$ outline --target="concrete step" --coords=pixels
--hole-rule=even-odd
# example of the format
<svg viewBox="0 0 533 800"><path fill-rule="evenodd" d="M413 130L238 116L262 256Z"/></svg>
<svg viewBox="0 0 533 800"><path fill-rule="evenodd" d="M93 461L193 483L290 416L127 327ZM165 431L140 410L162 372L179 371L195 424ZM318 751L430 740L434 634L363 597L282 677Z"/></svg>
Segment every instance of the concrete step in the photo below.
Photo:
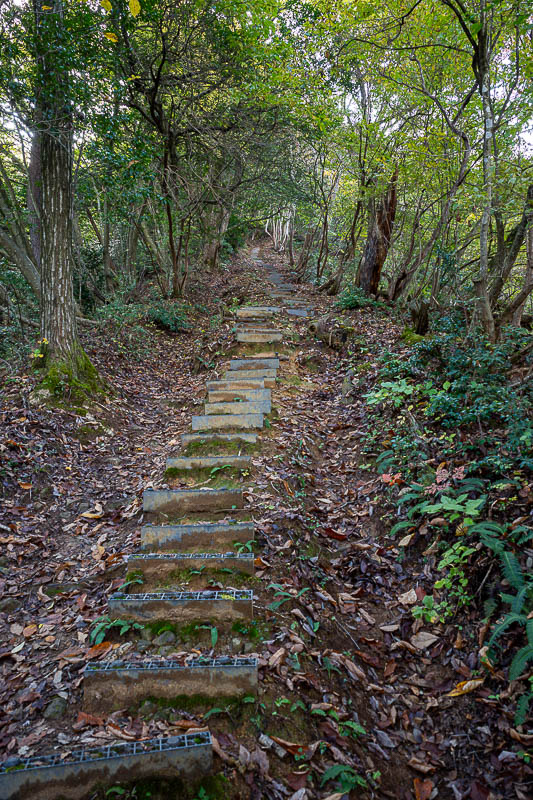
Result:
<svg viewBox="0 0 533 800"><path fill-rule="evenodd" d="M223 401L214 403L208 402L204 404L205 415L217 415L258 414L264 414L264 404L260 401Z"/></svg>
<svg viewBox="0 0 533 800"><path fill-rule="evenodd" d="M208 393L208 399L209 403L215 403L239 401L244 401L256 403L260 405L260 412L266 414L271 413L271 391L266 389L262 390L247 389L245 390L238 390L212 391Z"/></svg>
<svg viewBox="0 0 533 800"><path fill-rule="evenodd" d="M237 332L235 337L237 342L244 343L249 343L278 342L283 340L283 333L273 332Z"/></svg>
<svg viewBox="0 0 533 800"><path fill-rule="evenodd" d="M230 455L220 455L216 456L180 457L171 457L166 460L166 470L189 472L195 470L203 470L230 467L234 470L243 470L250 469L252 462L250 456Z"/></svg>
<svg viewBox="0 0 533 800"><path fill-rule="evenodd" d="M314 310L306 307L300 308L287 308L286 313L290 316L300 317L304 318L314 316Z"/></svg>
<svg viewBox="0 0 533 800"><path fill-rule="evenodd" d="M84 669L83 706L85 711L94 714L137 706L149 697L172 701L181 696L205 698L221 697L230 698L257 693L257 659L253 657L219 657L214 659L196 658L183 663L169 660L151 660L138 663L134 662L113 661L88 664Z"/></svg>
<svg viewBox="0 0 533 800"><path fill-rule="evenodd" d="M251 444L255 444L257 441L257 434L255 433L242 431L240 432L227 434L219 433L204 433L182 434L180 438L181 438L182 445L186 446L189 444L200 442L215 442L219 441L228 442L243 442Z"/></svg>
<svg viewBox="0 0 533 800"><path fill-rule="evenodd" d="M276 332L280 329L274 327L272 324L261 324L258 322L241 322L235 327L235 331L240 332Z"/></svg>
<svg viewBox="0 0 533 800"><path fill-rule="evenodd" d="M237 413L233 414L211 414L192 416L192 429L200 431L207 430L222 430L231 428L259 429L263 428L263 413L258 413L242 414Z"/></svg>
<svg viewBox="0 0 533 800"><path fill-rule="evenodd" d="M244 505L242 490L238 489L229 489L177 490L173 489L165 490L146 489L143 494L143 508L145 512L185 514L189 512L214 511L236 509L242 509Z"/></svg>
<svg viewBox="0 0 533 800"><path fill-rule="evenodd" d="M229 370L230 378L207 382L207 388L208 392L213 390L222 389L245 389L249 388L254 389L274 388L275 384L275 373L271 378L270 376L258 378L254 378L242 377L242 373L248 374L249 370L236 370L238 371Z"/></svg>
<svg viewBox="0 0 533 800"><path fill-rule="evenodd" d="M271 358L249 357L251 358L237 359L232 359L229 363L229 369L237 371L241 370L260 369L279 369L280 365L280 359L276 357L275 358Z"/></svg>
<svg viewBox="0 0 533 800"><path fill-rule="evenodd" d="M253 319L258 318L269 318L280 311L279 307L273 306L247 306L245 307L237 308L234 313L235 317L239 319L245 319L249 318Z"/></svg>
<svg viewBox="0 0 533 800"><path fill-rule="evenodd" d="M241 381L249 379L275 379L277 375L276 369L271 369L259 368L257 369L240 369L236 370L230 369L224 373L224 381L232 380ZM208 390L210 390L210 384L208 383Z"/></svg>
<svg viewBox="0 0 533 800"><path fill-rule="evenodd" d="M234 542L245 543L254 539L254 522L207 522L178 525L144 525L141 530L141 549L148 551L178 551L187 550L192 547L199 549L208 547L222 549L234 546Z"/></svg>
<svg viewBox="0 0 533 800"><path fill-rule="evenodd" d="M155 778L181 779L187 783L197 781L211 772L213 758L211 737L208 731L199 731L193 734L142 740L133 742L106 743L94 748L63 748L48 755L9 759L0 765L0 797L4 800L54 800L59 797L63 800L84 800L92 796L97 785L110 787L116 784Z"/></svg>
<svg viewBox="0 0 533 800"><path fill-rule="evenodd" d="M220 591L211 590L201 591L171 591L128 594L116 592L108 597L108 612L111 619L125 619L143 623L163 620L178 625L186 625L192 622L204 621L222 624L244 619L253 619L253 592L249 590L228 589Z"/></svg>
<svg viewBox="0 0 533 800"><path fill-rule="evenodd" d="M127 561L128 571L141 571L147 581L157 580L162 581L167 580L174 573L189 569L196 570L201 569L212 570L229 569L242 574L253 575L255 570L254 565L254 556L251 552L239 553L230 551L225 553L205 553L183 554L165 553L143 554L136 553L128 556ZM232 576L228 574L228 580Z"/></svg>

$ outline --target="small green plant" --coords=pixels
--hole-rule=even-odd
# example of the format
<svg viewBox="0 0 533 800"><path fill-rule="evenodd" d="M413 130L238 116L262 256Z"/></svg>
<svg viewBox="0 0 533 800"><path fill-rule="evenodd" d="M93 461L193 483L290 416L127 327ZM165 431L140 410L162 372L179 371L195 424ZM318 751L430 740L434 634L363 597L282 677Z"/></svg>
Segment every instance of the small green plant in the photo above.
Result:
<svg viewBox="0 0 533 800"><path fill-rule="evenodd" d="M101 643L105 638L108 632L118 628L118 634L121 636L133 630L142 630L143 626L130 620L124 620L120 619L112 620L106 615L97 619L93 624L90 634L90 639L91 643L96 645Z"/></svg>
<svg viewBox="0 0 533 800"><path fill-rule="evenodd" d="M435 503L429 501L425 501L414 506L408 513L408 517L411 518L416 514L429 515L441 514L451 522L454 522L461 517L463 517L461 528L467 528L474 524L474 520L481 512L481 508L487 499L485 495L479 498L473 499L469 499L467 493L463 493L456 498L444 495L442 495L439 501Z"/></svg>
<svg viewBox="0 0 533 800"><path fill-rule="evenodd" d="M118 592L123 591L127 589L133 585L142 585L144 582L144 574L140 571L133 571L126 576L124 583L120 585L117 589Z"/></svg>
<svg viewBox="0 0 533 800"><path fill-rule="evenodd" d="M366 401L369 406L374 406L383 403L390 403L394 408L398 408L405 404L406 398L411 396L415 392L415 387L404 378L397 381L384 381L379 384L379 387L365 396Z"/></svg>
<svg viewBox="0 0 533 800"><path fill-rule="evenodd" d="M286 601L298 599L306 592L309 591L309 586L300 590L295 594L293 594L284 589L280 584L271 583L268 587L268 589L276 589L274 597L278 597L282 598L271 603L267 607L271 610L278 610Z"/></svg>
<svg viewBox="0 0 533 800"><path fill-rule="evenodd" d="M356 739L360 736L366 734L366 730L363 726L358 723L349 720L343 722L339 724L339 731L341 736L350 737Z"/></svg>
<svg viewBox="0 0 533 800"><path fill-rule="evenodd" d="M370 307L377 307L379 304L373 299L364 294L363 290L359 287L354 286L345 289L341 294L336 304L337 307L342 310L355 310Z"/></svg>
<svg viewBox="0 0 533 800"><path fill-rule="evenodd" d="M438 606L433 595L426 595L423 599L421 605L414 606L412 609L412 615L417 619L421 618L428 623L436 623L439 619Z"/></svg>
<svg viewBox="0 0 533 800"><path fill-rule="evenodd" d="M533 575L524 576L517 558L511 551L503 551L498 554L500 559L503 574L511 588L515 590L515 594L501 593L501 600L511 608L494 627L488 644L491 660L497 657L495 645L504 632L512 625L516 624L524 628L527 640L525 645L515 653L509 668L509 677L511 681L521 678L528 664L533 661L533 618L531 614L533 607ZM520 697L517 705L515 723L522 724L526 720L529 705L533 697L533 684L530 677L528 691Z"/></svg>
<svg viewBox="0 0 533 800"><path fill-rule="evenodd" d="M233 542L236 552L240 554L246 552L253 552L253 547L254 541L255 540L251 539L244 543Z"/></svg>
<svg viewBox="0 0 533 800"><path fill-rule="evenodd" d="M323 786L330 780L334 780L338 781L340 789L343 793L347 793L358 787L365 788L367 785L367 781L355 771L352 767L340 764L336 764L326 770L322 777L320 785Z"/></svg>
<svg viewBox="0 0 533 800"><path fill-rule="evenodd" d="M444 621L454 615L458 609L466 606L472 601L472 596L467 592L468 580L465 570L469 557L476 552L475 548L466 546L459 541L446 550L438 565L439 571L447 570L447 574L435 582L434 587L438 590L445 590L445 598L438 603L432 595L425 595L421 606L416 606L412 609L412 613L415 618L422 618L428 622Z"/></svg>

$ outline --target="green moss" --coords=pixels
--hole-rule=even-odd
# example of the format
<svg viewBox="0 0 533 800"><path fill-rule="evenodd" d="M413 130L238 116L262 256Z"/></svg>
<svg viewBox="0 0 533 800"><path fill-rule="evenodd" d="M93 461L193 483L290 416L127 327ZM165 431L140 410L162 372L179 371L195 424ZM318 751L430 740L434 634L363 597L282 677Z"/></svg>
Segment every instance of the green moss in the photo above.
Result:
<svg viewBox="0 0 533 800"><path fill-rule="evenodd" d="M229 709L237 710L241 703L241 696L220 696L212 695L210 696L199 693L190 695L177 695L171 698L162 698L151 696L145 699L143 702L147 701L156 705L160 708L172 708L180 711L201 713L216 707L217 708Z"/></svg>
<svg viewBox="0 0 533 800"><path fill-rule="evenodd" d="M270 628L268 624L259 622L255 620L248 622L237 620L232 625L231 631L247 638L252 642L257 642L266 639L270 634Z"/></svg>
<svg viewBox="0 0 533 800"><path fill-rule="evenodd" d="M42 377L36 389L36 396L53 403L54 401L83 402L105 394L109 392L109 388L100 376L81 346L78 346L70 357L61 359L57 358L51 359L47 355L46 346L42 344L41 349L43 356L42 363L39 359L36 365L42 373Z"/></svg>
<svg viewBox="0 0 533 800"><path fill-rule="evenodd" d="M202 635L205 634L204 638L210 638L210 629L215 626L220 634L222 626L220 622L212 621L204 619L199 619L182 626L163 620L158 620L144 625L145 628L151 630L155 636L165 631L170 631L174 633L179 641L184 644L193 643L197 644Z"/></svg>
<svg viewBox="0 0 533 800"><path fill-rule="evenodd" d="M297 375L288 375L281 378L281 383L283 384L295 386L300 386L303 382L301 378Z"/></svg>
<svg viewBox="0 0 533 800"><path fill-rule="evenodd" d="M193 485L199 483L209 483L210 486L216 488L239 488L243 485L239 479L242 473L249 471L246 469L236 468L228 465L214 472L212 467L193 469L183 469L172 467L165 470L165 476L169 481L180 479L184 482Z"/></svg>
<svg viewBox="0 0 533 800"><path fill-rule="evenodd" d="M100 436L105 435L107 432L103 426L99 424L87 424L81 426L74 432L73 436L79 440L82 444L94 441Z"/></svg>
<svg viewBox="0 0 533 800"><path fill-rule="evenodd" d="M218 582L226 581L230 581L232 586L238 588L252 584L258 580L254 576L237 570L226 570L221 568L207 569L200 571L189 569L177 569L167 574L166 578L158 582L157 587L166 588L173 586L188 584L197 578L201 578L205 581L212 579Z"/></svg>
<svg viewBox="0 0 533 800"><path fill-rule="evenodd" d="M410 329L406 327L401 335L401 339L408 344L415 344L421 341L424 341L425 337L416 333Z"/></svg>
<svg viewBox="0 0 533 800"><path fill-rule="evenodd" d="M188 443L183 452L183 455L189 457L205 455L229 454L228 455L250 454L256 451L259 446L259 442L253 443L241 440L237 441L229 441L221 439L215 439L209 440L199 440Z"/></svg>
<svg viewBox="0 0 533 800"><path fill-rule="evenodd" d="M200 781L184 781L178 778L172 779L153 778L126 784L120 784L120 788L128 792L134 792L135 800L197 800L200 796L207 800L227 800L231 786L227 778L221 772L204 778ZM107 800L120 796L110 791L108 787L100 787L96 796L100 800Z"/></svg>

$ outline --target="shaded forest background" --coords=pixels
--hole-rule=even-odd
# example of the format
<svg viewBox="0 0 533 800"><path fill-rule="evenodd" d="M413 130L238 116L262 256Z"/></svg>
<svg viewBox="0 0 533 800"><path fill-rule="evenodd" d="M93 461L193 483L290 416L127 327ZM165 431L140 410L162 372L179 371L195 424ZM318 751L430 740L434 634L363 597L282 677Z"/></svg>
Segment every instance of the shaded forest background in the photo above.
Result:
<svg viewBox="0 0 533 800"><path fill-rule="evenodd" d="M512 687L492 696L512 721L520 747L531 747L531 736L524 733L533 687L532 483L533 223L533 20L526 0L354 3L259 0L249 6L236 0L169 2L163 0L41 1L3 3L0 9L0 367L8 388L30 373L34 401L82 405L89 396L114 390L92 364L80 343L93 335L133 361L148 356L153 326L173 334L195 331L201 317L214 326L202 301L246 244L267 241L292 269L295 282L310 284L330 304L324 330L346 329L348 338L341 352L347 399L363 396L370 424L361 443L363 468L377 471L391 529L401 551L435 536L434 581L415 601L414 616L429 624L448 625L475 611L475 675ZM354 321L372 313L374 342L353 335ZM403 332L393 347L386 331L393 325ZM233 288L227 308L247 299Z"/></svg>

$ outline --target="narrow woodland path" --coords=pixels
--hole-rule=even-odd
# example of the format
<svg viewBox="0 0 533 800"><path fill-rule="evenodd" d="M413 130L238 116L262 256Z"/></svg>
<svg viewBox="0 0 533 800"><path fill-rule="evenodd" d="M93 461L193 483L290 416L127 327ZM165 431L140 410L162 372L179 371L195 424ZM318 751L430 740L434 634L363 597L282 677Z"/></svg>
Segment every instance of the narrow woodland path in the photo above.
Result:
<svg viewBox="0 0 533 800"><path fill-rule="evenodd" d="M0 769L0 800L119 797L116 783L135 785L127 797L310 800L313 798L488 798L480 777L487 771L486 744L496 725L490 704L446 695L472 668L459 635L453 646L409 612L419 590L429 580L425 562L403 560L380 519L382 479L368 470L359 442L372 421L352 382L348 398L342 382L348 368L364 373L375 368L365 344L395 335L393 323L362 315L354 334L361 349L356 362L339 364L339 354L310 339L305 330L316 306L324 308L325 299L293 285L260 249L251 250L255 304L234 307L231 337L213 355L213 368L194 377L186 377L172 393L172 379L159 390L162 404L138 422L138 444L118 439L111 472L97 478L102 492L105 486L121 485L121 468L129 461L144 475L142 527L135 525L139 509L135 496L126 503L115 530L113 550L107 541L102 509L97 503L81 513L83 525L93 525L92 532L67 523L56 555L57 599L38 588L38 602L47 609L40 626L55 658L46 662L46 641L41 646L46 668L16 660L22 649L17 637L1 653L6 685L19 691L14 699L5 697L4 709L15 716L6 722L5 740L13 755ZM103 563L100 583L94 577L61 587L81 538L85 551ZM71 717L52 716L42 725L39 692L49 692L51 680L58 697L72 705ZM6 634L21 638L27 649L37 632L30 630L38 603L26 606L34 616L13 622ZM492 764L496 798L509 796L503 788L513 777L502 764ZM53 641L53 624L67 625L79 636ZM84 631L97 614L102 618L92 644ZM31 730L17 708L31 708ZM46 744L53 732L62 748ZM501 752L505 752L505 735L499 737Z"/></svg>

